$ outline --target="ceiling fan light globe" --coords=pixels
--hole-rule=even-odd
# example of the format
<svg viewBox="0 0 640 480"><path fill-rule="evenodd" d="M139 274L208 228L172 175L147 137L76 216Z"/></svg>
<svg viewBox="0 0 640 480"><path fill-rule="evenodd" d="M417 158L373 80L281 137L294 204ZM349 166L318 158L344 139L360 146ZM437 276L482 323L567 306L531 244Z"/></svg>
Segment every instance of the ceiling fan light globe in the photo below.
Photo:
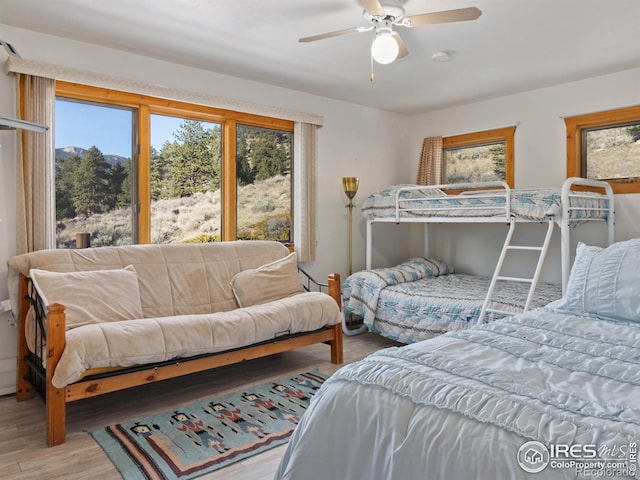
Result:
<svg viewBox="0 0 640 480"><path fill-rule="evenodd" d="M371 47L371 52L372 56L377 63L384 64L392 63L398 57L399 51L399 46L396 40L390 35L378 35L374 40Z"/></svg>

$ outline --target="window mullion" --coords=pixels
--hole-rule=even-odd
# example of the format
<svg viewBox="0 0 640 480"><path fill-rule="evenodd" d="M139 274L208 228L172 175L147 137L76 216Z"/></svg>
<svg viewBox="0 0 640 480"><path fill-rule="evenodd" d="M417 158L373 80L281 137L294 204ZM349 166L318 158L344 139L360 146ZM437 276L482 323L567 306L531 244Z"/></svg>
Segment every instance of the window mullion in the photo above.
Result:
<svg viewBox="0 0 640 480"><path fill-rule="evenodd" d="M150 133L150 111L148 105L140 105L138 112L138 129L137 136L139 144L138 167L138 182L137 186L138 196L137 201L140 207L137 215L138 239L138 243L144 244L151 243L151 205L150 182L150 158L151 154Z"/></svg>
<svg viewBox="0 0 640 480"><path fill-rule="evenodd" d="M227 120L223 123L222 162L222 179L221 183L222 193L222 241L236 240L237 232L237 190L236 167L236 120Z"/></svg>

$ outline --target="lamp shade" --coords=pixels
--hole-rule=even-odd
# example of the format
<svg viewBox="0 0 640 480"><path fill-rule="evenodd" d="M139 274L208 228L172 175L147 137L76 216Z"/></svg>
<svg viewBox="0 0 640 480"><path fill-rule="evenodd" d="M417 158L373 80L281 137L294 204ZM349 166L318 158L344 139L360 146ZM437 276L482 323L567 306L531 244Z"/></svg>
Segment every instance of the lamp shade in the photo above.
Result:
<svg viewBox="0 0 640 480"><path fill-rule="evenodd" d="M379 33L374 40L371 47L371 54L375 61L381 64L388 64L394 61L398 57L399 51L399 46L397 42L391 34L385 32L383 33Z"/></svg>
<svg viewBox="0 0 640 480"><path fill-rule="evenodd" d="M342 179L343 189L346 195L349 199L353 199L357 192L359 185L359 177L343 177Z"/></svg>

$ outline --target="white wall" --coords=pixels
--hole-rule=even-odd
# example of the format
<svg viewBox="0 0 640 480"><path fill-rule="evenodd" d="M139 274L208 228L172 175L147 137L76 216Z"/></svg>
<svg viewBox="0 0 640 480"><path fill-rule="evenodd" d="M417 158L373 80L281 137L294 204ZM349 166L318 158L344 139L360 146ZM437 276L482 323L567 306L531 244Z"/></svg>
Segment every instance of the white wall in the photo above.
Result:
<svg viewBox="0 0 640 480"><path fill-rule="evenodd" d="M416 172L423 138L437 135L448 136L518 124L515 139L515 188L560 186L566 177L566 136L563 117L640 104L640 68L617 73L437 111L415 116L411 121L410 146L411 170ZM428 234L429 254L453 262L459 271L491 275L507 228L482 226L442 226L431 227ZM616 195L616 240L640 237L640 194ZM545 264L544 280L559 281L559 230L555 229L552 253ZM585 226L579 228L572 237L590 243L601 244L607 240L601 228L598 233ZM528 227L517 237L523 241L535 234L536 228ZM421 241L417 239L412 244L413 254L421 254Z"/></svg>
<svg viewBox="0 0 640 480"><path fill-rule="evenodd" d="M6 259L15 252L16 241L15 216L16 205L15 200L15 133L10 131L0 131L0 220L0 272L0 301L8 298L7 287ZM15 391L15 382L16 354L17 350L15 328L10 326L8 322L8 313L0 313L0 395ZM15 95L13 82L7 82L3 75L0 76L0 116L14 116Z"/></svg>
<svg viewBox="0 0 640 480"><path fill-rule="evenodd" d="M409 117L245 80L169 63L149 58L7 26L0 25L3 40L11 43L25 60L39 61L147 83L306 112L324 116L325 124L318 132L318 250L317 261L306 266L312 275L325 280L328 273L337 272L346 277L348 272L347 225L346 197L342 191L341 176L360 176L360 188L355 200L356 205L372 191L388 184L408 181L408 141ZM0 132L2 155L0 159L0 232L0 300L7 298L6 283L6 259L16 253L15 230L16 132ZM375 253L379 262L394 263L406 257L409 250L409 238L406 232L401 238L383 237ZM15 367L15 331L0 317L0 395L2 392L3 358ZM16 116L16 83L14 77L0 74L0 116ZM354 270L362 269L364 265L364 220L358 210L354 210Z"/></svg>

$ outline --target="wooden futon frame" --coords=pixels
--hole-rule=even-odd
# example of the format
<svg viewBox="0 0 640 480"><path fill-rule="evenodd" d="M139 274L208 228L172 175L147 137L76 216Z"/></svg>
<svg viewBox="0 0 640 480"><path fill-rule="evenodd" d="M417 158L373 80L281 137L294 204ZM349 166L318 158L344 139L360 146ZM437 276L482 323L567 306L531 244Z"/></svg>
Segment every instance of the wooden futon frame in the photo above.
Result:
<svg viewBox="0 0 640 480"><path fill-rule="evenodd" d="M318 343L330 344L331 363L338 364L343 362L342 328L339 324L306 333L280 336L258 344L217 353L170 360L165 362L118 369L113 372L87 376L78 381L63 388L56 388L50 383L57 364L65 347L65 322L64 305L52 304L45 310L29 279L20 274L20 300L18 326L17 385L16 401L29 400L36 391L44 398L46 405L47 447L65 443L66 431L66 403L137 386L266 356ZM325 290L340 305L340 274L329 274L327 284L318 283L301 269L306 280L305 289ZM46 357L46 362L41 361L38 354L29 351L25 333L26 315L32 305L35 310L37 323L44 335L36 336L35 351Z"/></svg>

